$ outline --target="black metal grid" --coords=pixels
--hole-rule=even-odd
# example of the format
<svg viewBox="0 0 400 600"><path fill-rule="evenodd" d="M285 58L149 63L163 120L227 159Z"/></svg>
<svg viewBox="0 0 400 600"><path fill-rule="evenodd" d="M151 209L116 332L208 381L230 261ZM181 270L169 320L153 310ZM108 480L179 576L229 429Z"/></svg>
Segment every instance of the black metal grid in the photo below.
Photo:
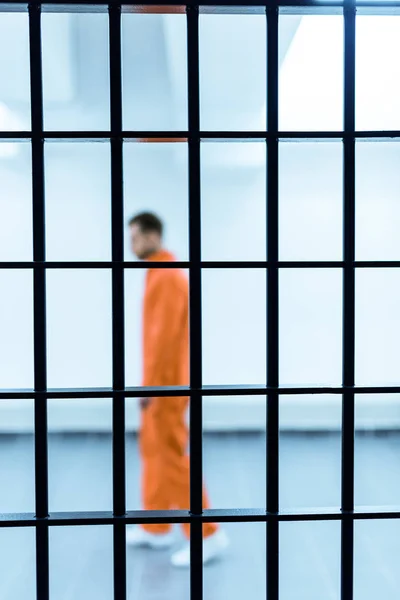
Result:
<svg viewBox="0 0 400 600"><path fill-rule="evenodd" d="M342 532L341 565L341 599L351 600L353 596L354 521L361 519L400 519L400 508L354 508L354 394L400 393L400 386L354 386L355 358L355 270L359 268L400 268L400 261L355 261L355 143L357 139L400 138L400 131L355 131L355 38L357 9L392 12L400 10L400 1L330 0L319 3L314 0L272 0L267 3L257 0L248 5L237 0L221 0L216 8L212 0L205 0L201 6L192 0L186 2L188 78L188 131L124 131L122 124L121 53L121 3L113 0L47 0L28 4L29 18L32 130L19 132L0 132L0 139L30 140L32 149L33 228L33 262L0 262L0 269L32 269L34 285L34 390L0 390L0 398L33 398L35 410L35 513L0 514L0 527L36 527L37 599L49 599L49 526L112 525L114 533L114 600L126 600L126 570L125 525L133 523L191 523L191 600L202 599L202 524L206 522L263 522L267 524L267 595L269 600L279 600L279 522L332 520L341 522ZM189 144L189 262L148 264L160 268L182 267L190 270L190 336L191 376L190 386L175 388L125 388L124 359L124 269L143 268L139 263L123 261L123 141L138 138L181 139ZM46 139L102 140L111 142L112 222L112 260L100 262L47 262L45 255L44 143ZM109 11L110 73L110 131L45 131L43 127L43 108L41 50L41 10ZM267 261L201 261L200 141L210 139L244 139L265 140L268 152L267 175ZM267 132L201 131L200 126L199 83L199 16L200 12L266 13L267 47ZM280 10L318 11L322 6L324 10L340 10L344 16L344 131L280 132L278 128L278 23ZM55 269L112 269L113 343L113 388L65 389L47 389L46 362L46 270ZM280 139L322 139L342 139L344 164L343 187L343 261L278 261L278 147ZM202 386L201 285L202 268L227 268L258 268L267 270L267 386ZM343 377L341 386L279 387L279 270L286 268L341 268L343 275ZM125 397L190 395L191 463L190 511L126 511L125 490ZM48 513L47 398L113 398L113 512ZM267 476L266 509L202 510L202 398L207 395L267 395ZM280 512L278 489L279 395L307 394L342 394L342 494L340 510L330 508ZM159 0L142 0L140 7L131 1L123 2L131 9L153 11L155 6L164 7L163 12L176 12L176 7ZM14 0L0 1L0 11L27 11L27 5Z"/></svg>

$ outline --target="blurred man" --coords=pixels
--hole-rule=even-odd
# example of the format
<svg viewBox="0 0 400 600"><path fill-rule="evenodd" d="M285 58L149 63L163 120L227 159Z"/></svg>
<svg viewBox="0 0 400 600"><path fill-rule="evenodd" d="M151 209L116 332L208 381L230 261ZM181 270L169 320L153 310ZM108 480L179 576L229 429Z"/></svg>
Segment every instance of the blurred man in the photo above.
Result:
<svg viewBox="0 0 400 600"><path fill-rule="evenodd" d="M188 397L141 398L140 450L142 463L142 502L146 510L188 509L190 502L189 459L187 452L188 432L186 422ZM180 386L189 384L189 329L188 306L188 282L183 272L175 268L160 269L150 268L147 273L144 299L143 322L143 386L157 387L162 386ZM175 260L174 256L162 247L163 224L158 217L150 213L140 213L129 221L132 252L140 259L158 262L171 262ZM169 524L158 524L129 528L127 532L127 542L134 546L147 546L153 548L169 548L175 540ZM213 523L203 525L203 562L207 563L219 555L228 545L227 535ZM171 560L173 566L190 566L190 551L188 542L183 549L173 554ZM189 539L191 526L183 524L184 535ZM203 496L203 508L208 508L208 500L205 490Z"/></svg>

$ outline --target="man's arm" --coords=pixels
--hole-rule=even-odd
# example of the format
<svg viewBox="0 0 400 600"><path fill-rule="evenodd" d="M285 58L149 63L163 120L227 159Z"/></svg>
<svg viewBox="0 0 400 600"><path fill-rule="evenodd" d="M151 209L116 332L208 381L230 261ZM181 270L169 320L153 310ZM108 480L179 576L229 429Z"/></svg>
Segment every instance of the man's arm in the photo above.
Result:
<svg viewBox="0 0 400 600"><path fill-rule="evenodd" d="M145 347L144 358L144 369L143 386L160 386L172 383L165 380L172 362L180 359L176 356L178 349L177 345L184 312L187 297L174 278L170 274L162 275L151 286L146 299L146 306L144 328Z"/></svg>

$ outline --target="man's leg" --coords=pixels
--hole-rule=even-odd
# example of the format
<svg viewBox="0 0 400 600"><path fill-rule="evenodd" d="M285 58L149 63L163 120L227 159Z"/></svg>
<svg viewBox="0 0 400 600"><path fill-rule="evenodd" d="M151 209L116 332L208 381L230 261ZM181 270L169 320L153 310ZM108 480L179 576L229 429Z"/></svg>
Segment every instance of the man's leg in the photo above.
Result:
<svg viewBox="0 0 400 600"><path fill-rule="evenodd" d="M142 411L142 418L139 445L141 457L141 485L142 505L145 510L168 510L170 507L167 495L167 491L166 480L160 454L160 447L158 438L157 425L154 414L154 406L151 405ZM141 526L148 532L154 534L167 534L171 529L171 524L161 524L147 525Z"/></svg>
<svg viewBox="0 0 400 600"><path fill-rule="evenodd" d="M157 421L159 428L159 440L162 447L162 464L161 468L165 477L167 498L170 506L182 510L190 510L190 462L187 454L188 432L185 419L188 401L186 398L163 398L158 405ZM208 537L217 531L218 527L215 523L206 523L203 528L203 537ZM209 503L206 491L203 488L203 509L209 508ZM186 537L190 538L190 524L184 524L183 529Z"/></svg>
<svg viewBox="0 0 400 600"><path fill-rule="evenodd" d="M177 504L178 509L188 509L190 502L190 461L189 456L185 456L183 463L180 468L182 473L185 472L185 489L182 488L181 502L183 501L184 506ZM218 525L214 523L205 523L203 526L203 537L205 538L215 533L218 529ZM204 510L208 509L210 505L205 485L203 485L202 506ZM189 539L190 537L190 524L186 523L182 525L185 536Z"/></svg>

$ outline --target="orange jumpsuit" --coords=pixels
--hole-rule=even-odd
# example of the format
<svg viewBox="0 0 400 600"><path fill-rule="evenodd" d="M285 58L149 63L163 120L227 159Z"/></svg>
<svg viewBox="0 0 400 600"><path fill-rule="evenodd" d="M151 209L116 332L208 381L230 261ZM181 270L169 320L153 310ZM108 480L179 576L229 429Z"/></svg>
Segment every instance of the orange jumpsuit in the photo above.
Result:
<svg viewBox="0 0 400 600"><path fill-rule="evenodd" d="M143 386L172 386L189 385L189 330L188 307L188 282L183 272L178 269L149 269L146 278L143 317L143 365L144 369ZM145 510L166 510L175 509L188 510L190 503L189 457L187 453L188 431L185 418L188 405L188 397L161 397L152 399L150 405L141 411L140 449L142 462L142 500ZM171 526L167 524L143 525L146 530L152 533L167 533ZM163 250L151 256L150 261L171 261L175 260L172 254ZM214 533L218 527L214 524L204 524L203 533L205 537ZM208 499L204 489L203 496L203 509L208 508ZM183 524L184 534L189 537L191 527L187 524Z"/></svg>

